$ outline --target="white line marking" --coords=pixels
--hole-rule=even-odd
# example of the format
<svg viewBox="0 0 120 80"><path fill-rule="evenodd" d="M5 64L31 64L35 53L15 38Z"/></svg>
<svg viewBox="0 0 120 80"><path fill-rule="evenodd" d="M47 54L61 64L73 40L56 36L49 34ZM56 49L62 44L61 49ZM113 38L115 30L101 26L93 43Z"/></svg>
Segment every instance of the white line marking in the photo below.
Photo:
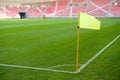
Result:
<svg viewBox="0 0 120 80"><path fill-rule="evenodd" d="M64 65L59 65L47 67L47 68L51 68L49 69L54 68L64 67L68 66L66 67L71 66L77 66L74 64L62 64ZM80 67L82 64L79 64Z"/></svg>
<svg viewBox="0 0 120 80"><path fill-rule="evenodd" d="M97 57L104 51L112 44L119 38L120 38L120 35L119 35L115 38L102 49L94 56L90 59L78 69L79 74L88 64L89 64Z"/></svg>
<svg viewBox="0 0 120 80"><path fill-rule="evenodd" d="M39 70L48 71L57 72L66 73L75 74L75 72L66 71L62 70L57 70L45 68L32 67L28 66L22 66L16 65L4 64L0 64L0 66L13 67L18 68L22 68L26 69L24 68L28 69Z"/></svg>

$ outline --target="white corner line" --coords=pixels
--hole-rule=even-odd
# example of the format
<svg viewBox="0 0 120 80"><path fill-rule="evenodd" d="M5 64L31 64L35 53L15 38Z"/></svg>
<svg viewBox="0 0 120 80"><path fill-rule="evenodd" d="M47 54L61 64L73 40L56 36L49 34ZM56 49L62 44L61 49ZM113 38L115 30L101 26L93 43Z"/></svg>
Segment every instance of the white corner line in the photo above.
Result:
<svg viewBox="0 0 120 80"><path fill-rule="evenodd" d="M75 74L75 72L67 71L61 70L57 70L45 68L32 67L28 66L24 66L16 65L4 64L0 64L0 66L12 67L16 68L29 69L37 70L46 71L57 72L62 73L66 73Z"/></svg>
<svg viewBox="0 0 120 80"><path fill-rule="evenodd" d="M78 69L78 73L79 73L89 64L96 58L104 51L111 45L119 38L120 38L120 35L119 35L115 38L103 48L95 55L84 64ZM76 72L75 71L75 73L76 73Z"/></svg>
<svg viewBox="0 0 120 80"><path fill-rule="evenodd" d="M74 64L61 64L63 65L59 65L47 67L48 68L50 69L62 67L66 67L67 66L68 67L73 66L77 66ZM79 66L83 65L84 64L79 64Z"/></svg>

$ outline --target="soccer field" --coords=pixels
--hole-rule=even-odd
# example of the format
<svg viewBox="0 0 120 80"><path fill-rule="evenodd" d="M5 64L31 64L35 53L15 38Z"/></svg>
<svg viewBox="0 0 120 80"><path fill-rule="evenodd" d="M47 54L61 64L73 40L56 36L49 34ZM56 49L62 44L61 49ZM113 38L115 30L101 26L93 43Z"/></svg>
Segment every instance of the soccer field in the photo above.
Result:
<svg viewBox="0 0 120 80"><path fill-rule="evenodd" d="M98 18L101 22L101 30L99 30L81 29L80 36L80 42L79 63L79 68L83 65L95 55L103 49L103 48L117 37L119 37L109 46L95 59L90 63L78 74L74 74L75 70L76 70L75 66L76 54L77 29L77 19L16 19L0 20L0 80L120 80L120 26L120 18Z"/></svg>

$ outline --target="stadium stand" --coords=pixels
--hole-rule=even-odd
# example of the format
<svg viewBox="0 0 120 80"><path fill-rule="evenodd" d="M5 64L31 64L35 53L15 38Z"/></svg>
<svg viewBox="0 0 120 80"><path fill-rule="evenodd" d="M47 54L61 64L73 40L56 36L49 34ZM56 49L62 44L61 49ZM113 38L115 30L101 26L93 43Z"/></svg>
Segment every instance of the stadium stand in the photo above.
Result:
<svg viewBox="0 0 120 80"><path fill-rule="evenodd" d="M111 11L111 15L112 13L115 17L119 17L117 16L120 15L120 5L116 5L112 7L110 13Z"/></svg>
<svg viewBox="0 0 120 80"><path fill-rule="evenodd" d="M65 10L68 14L68 11L66 11L66 8L69 2L69 0L64 0L66 1L62 0L57 2L58 3L57 7L58 5L56 12L56 16L60 16L65 15L65 11L64 13Z"/></svg>
<svg viewBox="0 0 120 80"><path fill-rule="evenodd" d="M72 7L72 16L76 16L77 15L79 11L84 12L85 8L85 6L84 5L80 6L74 6L78 4L75 3L83 3L87 0L73 0L73 3L74 7Z"/></svg>
<svg viewBox="0 0 120 80"><path fill-rule="evenodd" d="M16 7L12 6L14 7L6 6L8 7L4 6L0 7L0 17L3 18L1 17L12 18L18 18L19 14L19 12L26 12L28 17L30 18L37 17L41 17L45 16L50 17L75 17L77 16L79 11L84 12L86 12L88 14L99 17L117 17L115 16L119 17L120 15L120 0L104 0L106 1L100 0L56 0L54 1L37 2L27 3L23 3L25 4L21 5L25 7ZM113 5L114 4L116 5Z"/></svg>
<svg viewBox="0 0 120 80"><path fill-rule="evenodd" d="M108 9L110 4L110 0L104 0L106 1L98 0L92 0L90 3L90 5L87 12L88 13L91 15L96 16L106 16L107 12Z"/></svg>
<svg viewBox="0 0 120 80"><path fill-rule="evenodd" d="M18 8L14 7L10 7L6 8L6 15L10 17L15 17L18 13Z"/></svg>
<svg viewBox="0 0 120 80"><path fill-rule="evenodd" d="M3 8L0 8L0 16L3 16L4 12Z"/></svg>
<svg viewBox="0 0 120 80"><path fill-rule="evenodd" d="M48 8L46 13L49 14L54 13L56 2L57 1L52 1L54 2L51 2L50 6Z"/></svg>

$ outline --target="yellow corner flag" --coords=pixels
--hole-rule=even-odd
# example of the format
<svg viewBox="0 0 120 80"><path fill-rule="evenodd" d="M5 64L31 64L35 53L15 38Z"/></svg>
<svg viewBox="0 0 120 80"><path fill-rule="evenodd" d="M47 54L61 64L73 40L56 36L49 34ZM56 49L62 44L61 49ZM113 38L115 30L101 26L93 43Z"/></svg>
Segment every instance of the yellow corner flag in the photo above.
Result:
<svg viewBox="0 0 120 80"><path fill-rule="evenodd" d="M79 12L78 17L78 26L81 28L93 29L100 30L100 24L101 22L94 17L81 12Z"/></svg>
<svg viewBox="0 0 120 80"><path fill-rule="evenodd" d="M94 17L81 12L79 12L78 17L78 24L77 37L77 45L76 58L76 73L78 74L79 73L78 66L78 60L79 62L78 57L79 59L78 55L79 56L80 42L80 28L93 29L100 30L100 24L101 22Z"/></svg>

